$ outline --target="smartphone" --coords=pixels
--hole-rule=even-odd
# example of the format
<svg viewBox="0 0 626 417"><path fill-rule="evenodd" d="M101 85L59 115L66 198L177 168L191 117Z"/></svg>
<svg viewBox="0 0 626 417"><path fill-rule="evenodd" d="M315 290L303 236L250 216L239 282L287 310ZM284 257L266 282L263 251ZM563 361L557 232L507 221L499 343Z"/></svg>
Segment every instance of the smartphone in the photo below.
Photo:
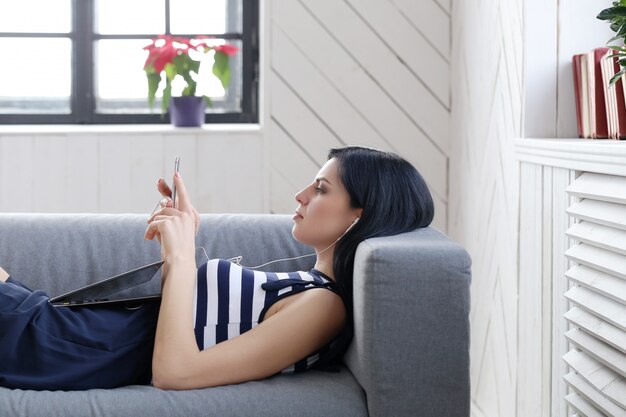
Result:
<svg viewBox="0 0 626 417"><path fill-rule="evenodd" d="M173 203L173 207L177 209L176 198L176 184L173 180L172 192L171 196ZM180 161L180 157L177 156L175 159L174 170L175 173L179 171Z"/></svg>

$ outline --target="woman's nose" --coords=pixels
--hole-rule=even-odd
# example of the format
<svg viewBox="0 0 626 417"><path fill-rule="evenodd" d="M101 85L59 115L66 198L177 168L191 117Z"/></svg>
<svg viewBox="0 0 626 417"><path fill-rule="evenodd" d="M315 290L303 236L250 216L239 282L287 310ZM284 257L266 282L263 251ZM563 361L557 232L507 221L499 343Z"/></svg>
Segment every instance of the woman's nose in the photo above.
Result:
<svg viewBox="0 0 626 417"><path fill-rule="evenodd" d="M299 203L303 205L305 204L306 199L305 194L306 188L302 190L295 194L295 200Z"/></svg>

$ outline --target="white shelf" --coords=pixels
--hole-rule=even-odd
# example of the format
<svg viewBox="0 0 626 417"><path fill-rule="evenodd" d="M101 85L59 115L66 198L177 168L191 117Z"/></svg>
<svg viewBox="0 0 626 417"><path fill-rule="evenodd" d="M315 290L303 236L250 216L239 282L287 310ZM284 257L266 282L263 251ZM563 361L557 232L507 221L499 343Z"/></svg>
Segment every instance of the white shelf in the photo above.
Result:
<svg viewBox="0 0 626 417"><path fill-rule="evenodd" d="M55 136L62 135L109 134L158 134L166 136L171 135L177 136L186 134L201 135L207 133L218 133L222 134L235 133L258 132L262 129L259 124L252 123L230 124L215 124L207 123L200 127L191 127L177 128L170 124L143 124L121 125L66 125L62 124L58 125L0 125L0 135L51 135Z"/></svg>
<svg viewBox="0 0 626 417"><path fill-rule="evenodd" d="M626 140L566 138L515 138L514 143L516 159L520 161L556 167L615 175L626 176Z"/></svg>

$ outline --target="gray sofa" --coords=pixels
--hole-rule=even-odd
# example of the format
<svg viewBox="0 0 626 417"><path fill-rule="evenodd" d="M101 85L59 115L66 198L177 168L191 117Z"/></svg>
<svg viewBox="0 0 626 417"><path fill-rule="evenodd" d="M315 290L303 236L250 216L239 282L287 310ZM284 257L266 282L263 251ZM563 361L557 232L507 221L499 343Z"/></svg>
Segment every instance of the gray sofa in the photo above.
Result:
<svg viewBox="0 0 626 417"><path fill-rule="evenodd" d="M433 226L397 236L371 239L361 243L356 254L354 278L355 335L340 372L311 371L292 375L279 375L263 380L234 385L189 391L162 391L149 386L129 386L116 389L69 392L31 391L0 389L0 416L38 416L104 416L375 416L454 417L469 416L470 387L469 372L469 294L471 260L465 250ZM0 264L13 276L33 289L43 289L50 295L57 295L79 286L160 259L159 243L142 240L147 216L134 214L0 214ZM311 249L295 241L291 235L292 219L287 215L254 214L203 214L197 244L205 247L211 258L229 258L243 254L243 265L257 265L270 260L312 253ZM283 271L308 270L313 266L314 257L268 265L265 270ZM160 284L154 279L149 285L136 291L153 289ZM199 249L197 261L206 260Z"/></svg>

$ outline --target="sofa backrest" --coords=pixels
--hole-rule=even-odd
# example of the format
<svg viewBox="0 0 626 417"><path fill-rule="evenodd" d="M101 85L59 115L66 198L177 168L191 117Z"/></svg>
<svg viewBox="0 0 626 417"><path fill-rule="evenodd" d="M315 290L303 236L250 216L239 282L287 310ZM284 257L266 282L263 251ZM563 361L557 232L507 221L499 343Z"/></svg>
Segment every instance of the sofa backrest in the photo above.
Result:
<svg viewBox="0 0 626 417"><path fill-rule="evenodd" d="M160 260L160 250L157 240L147 241L143 239L148 215L136 214L20 214L0 214L0 265L16 278L33 289L42 289L52 296L58 295L86 284L153 262ZM196 238L196 259L198 263L206 262L206 258L200 247L204 247L210 258L230 258L243 255L242 265L255 266L272 260L314 253L312 249L295 241L291 235L292 220L290 215L250 214L201 214L201 228ZM290 271L300 269L309 270L316 260L313 256L296 260L279 262L258 269L267 271L276 270ZM159 280L155 279L146 286L150 290L159 288ZM146 291L145 287L139 287L137 292Z"/></svg>

